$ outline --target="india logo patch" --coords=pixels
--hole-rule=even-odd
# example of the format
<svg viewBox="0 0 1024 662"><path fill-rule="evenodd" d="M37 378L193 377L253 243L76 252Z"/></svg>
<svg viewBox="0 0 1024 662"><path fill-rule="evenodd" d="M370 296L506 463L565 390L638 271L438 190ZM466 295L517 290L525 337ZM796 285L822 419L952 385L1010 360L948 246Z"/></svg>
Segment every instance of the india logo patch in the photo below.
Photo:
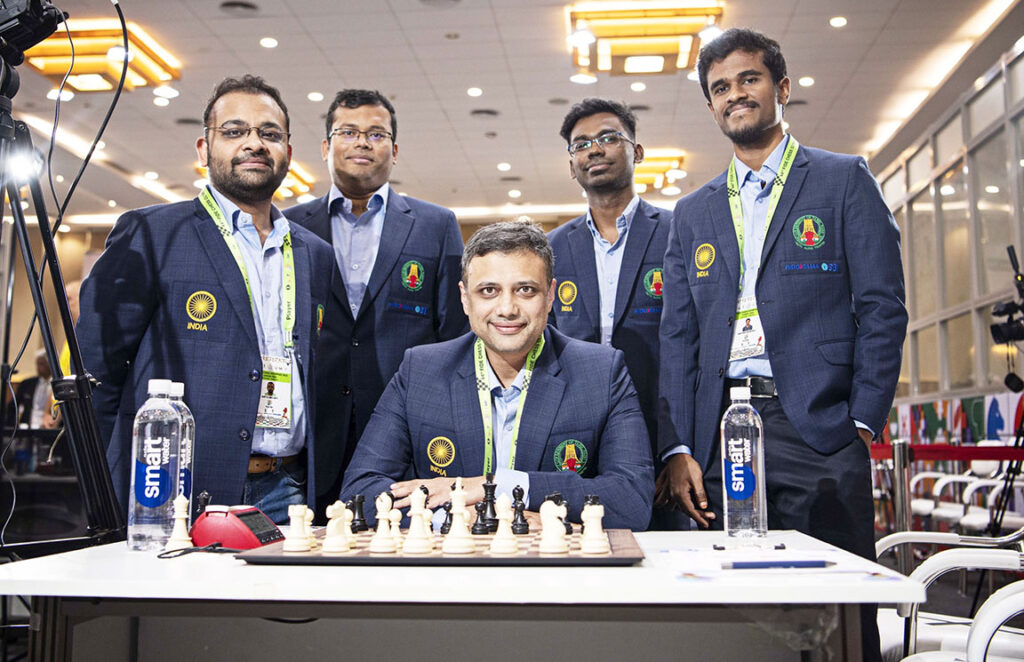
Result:
<svg viewBox="0 0 1024 662"><path fill-rule="evenodd" d="M415 260L411 260L403 263L401 274L403 286L410 291L419 291L423 286L425 274L422 264Z"/></svg>
<svg viewBox="0 0 1024 662"><path fill-rule="evenodd" d="M186 311L188 315L194 322L201 323L207 322L216 314L217 304L215 297L207 291L196 291L187 298L186 305Z"/></svg>
<svg viewBox="0 0 1024 662"><path fill-rule="evenodd" d="M428 459L435 465L439 467L446 467L453 461L455 453L455 448L453 442L448 438L443 436L439 436L434 438L428 443L427 448Z"/></svg>
<svg viewBox="0 0 1024 662"><path fill-rule="evenodd" d="M572 281L565 280L560 284L557 291L559 299L563 305L569 306L574 302L578 292L577 287Z"/></svg>

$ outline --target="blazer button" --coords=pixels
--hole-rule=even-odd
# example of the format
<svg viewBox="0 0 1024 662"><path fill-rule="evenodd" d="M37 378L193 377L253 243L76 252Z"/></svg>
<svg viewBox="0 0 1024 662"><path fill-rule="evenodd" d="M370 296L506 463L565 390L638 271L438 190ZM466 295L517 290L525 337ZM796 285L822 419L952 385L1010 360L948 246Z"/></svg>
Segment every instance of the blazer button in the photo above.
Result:
<svg viewBox="0 0 1024 662"><path fill-rule="evenodd" d="M359 341L357 338L353 338L351 342L351 345L354 347L358 347L359 345Z"/></svg>
<svg viewBox="0 0 1024 662"><path fill-rule="evenodd" d="M341 389L341 393L343 396L347 396L351 394L351 388L348 386L343 386Z"/></svg>
<svg viewBox="0 0 1024 662"><path fill-rule="evenodd" d="M238 431L238 436L240 440L245 441L249 441L251 434L248 429L243 428Z"/></svg>
<svg viewBox="0 0 1024 662"><path fill-rule="evenodd" d="M260 380L260 371L255 369L250 372L249 377L251 381L256 382Z"/></svg>
<svg viewBox="0 0 1024 662"><path fill-rule="evenodd" d="M724 369L720 368L718 372L718 375L720 378L723 377L724 373Z"/></svg>

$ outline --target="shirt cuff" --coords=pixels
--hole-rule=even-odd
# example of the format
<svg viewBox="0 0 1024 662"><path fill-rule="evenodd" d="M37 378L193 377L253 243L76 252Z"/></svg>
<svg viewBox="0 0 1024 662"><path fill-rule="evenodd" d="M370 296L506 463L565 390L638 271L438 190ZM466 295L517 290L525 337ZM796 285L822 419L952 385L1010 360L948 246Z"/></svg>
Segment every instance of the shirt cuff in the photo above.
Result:
<svg viewBox="0 0 1024 662"><path fill-rule="evenodd" d="M530 484L529 475L527 472L505 468L496 468L495 473L494 480L497 486L496 495L506 494L510 500L514 501L512 491L517 485L522 487L524 491L523 501L529 505L529 494Z"/></svg>
<svg viewBox="0 0 1024 662"><path fill-rule="evenodd" d="M874 439L876 435L874 431L870 427L858 420L854 419L854 422L857 428L865 430L871 433L872 439Z"/></svg>
<svg viewBox="0 0 1024 662"><path fill-rule="evenodd" d="M692 451L690 447L686 445L681 444L667 449L661 456L661 461L665 464L671 456L682 453L692 456Z"/></svg>

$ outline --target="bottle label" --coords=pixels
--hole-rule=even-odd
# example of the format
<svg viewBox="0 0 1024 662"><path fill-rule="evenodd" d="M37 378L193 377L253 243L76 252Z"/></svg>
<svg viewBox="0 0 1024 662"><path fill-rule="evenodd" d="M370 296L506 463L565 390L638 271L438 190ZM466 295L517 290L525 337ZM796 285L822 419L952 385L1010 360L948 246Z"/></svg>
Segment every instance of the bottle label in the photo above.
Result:
<svg viewBox="0 0 1024 662"><path fill-rule="evenodd" d="M724 474L723 478L727 496L730 500L745 501L753 496L756 485L756 478L753 473L751 458L751 441L747 439L728 439L727 444L727 453L723 466Z"/></svg>
<svg viewBox="0 0 1024 662"><path fill-rule="evenodd" d="M191 497L191 492L192 478L191 471L187 468L183 468L179 470L178 494L183 494L187 497Z"/></svg>
<svg viewBox="0 0 1024 662"><path fill-rule="evenodd" d="M163 505L171 497L172 479L169 469L170 460L169 455L170 440L165 437L154 437L143 439L144 453L142 458L136 460L134 489L136 502L147 508L153 508Z"/></svg>

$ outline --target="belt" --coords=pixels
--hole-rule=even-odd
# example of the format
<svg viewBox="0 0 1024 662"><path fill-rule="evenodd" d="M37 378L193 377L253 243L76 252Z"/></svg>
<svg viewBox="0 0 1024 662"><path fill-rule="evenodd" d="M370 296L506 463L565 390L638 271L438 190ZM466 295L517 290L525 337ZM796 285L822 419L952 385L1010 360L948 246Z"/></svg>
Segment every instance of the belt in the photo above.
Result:
<svg viewBox="0 0 1024 662"><path fill-rule="evenodd" d="M279 467L288 465L296 461L299 456L298 454L284 457L273 457L261 454L254 454L250 456L248 466L248 474L262 474L274 471Z"/></svg>
<svg viewBox="0 0 1024 662"><path fill-rule="evenodd" d="M753 376L739 379L727 379L726 383L728 387L749 387L752 398L773 398L779 396L773 379L764 377Z"/></svg>

